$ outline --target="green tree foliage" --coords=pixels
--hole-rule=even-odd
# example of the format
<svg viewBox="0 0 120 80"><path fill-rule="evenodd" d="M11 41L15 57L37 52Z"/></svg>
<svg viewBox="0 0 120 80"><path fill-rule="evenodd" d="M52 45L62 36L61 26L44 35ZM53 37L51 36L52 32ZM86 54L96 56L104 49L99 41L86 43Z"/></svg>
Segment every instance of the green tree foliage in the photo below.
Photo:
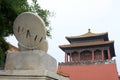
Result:
<svg viewBox="0 0 120 80"><path fill-rule="evenodd" d="M51 37L50 31L51 33L51 27L49 26L49 22L50 23L48 19L51 15L50 11L49 10L45 10L41 8L39 4L38 5L37 0L32 0L33 2L31 6L30 7L30 11L31 11L38 14L40 17L41 15L41 17L44 21L46 26L47 32L47 34L46 35L50 37Z"/></svg>
<svg viewBox="0 0 120 80"><path fill-rule="evenodd" d="M51 37L50 30L51 32L51 27L49 25L48 16L49 18L50 14L49 10L44 9L43 10L37 2L37 0L32 0L32 4L30 4L32 5L28 4L27 0L0 0L0 65L2 65L3 67L5 59L5 53L7 49L8 51L9 45L5 40L4 37L8 36L13 34L13 23L15 19L20 13L30 11L28 12L33 12L39 15L44 21L46 26L47 32L46 36L47 35L49 37Z"/></svg>
<svg viewBox="0 0 120 80"><path fill-rule="evenodd" d="M5 39L0 37L0 68L5 66L4 65L4 64L6 56L5 52L7 51L9 47L8 43L5 42L7 41L3 40Z"/></svg>

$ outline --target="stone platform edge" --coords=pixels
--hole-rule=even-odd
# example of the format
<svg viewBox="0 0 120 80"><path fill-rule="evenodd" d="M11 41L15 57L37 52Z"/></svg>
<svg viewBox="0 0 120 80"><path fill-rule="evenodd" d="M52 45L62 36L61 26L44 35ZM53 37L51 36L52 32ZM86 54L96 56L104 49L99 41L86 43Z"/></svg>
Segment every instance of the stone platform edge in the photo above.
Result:
<svg viewBox="0 0 120 80"><path fill-rule="evenodd" d="M51 72L47 70L0 70L0 80L4 77L6 76L7 77L19 77L17 76L22 77L37 77L35 78L40 77L49 77L54 79L52 80L56 79L54 80L69 80L68 77L63 77L63 76L56 73Z"/></svg>

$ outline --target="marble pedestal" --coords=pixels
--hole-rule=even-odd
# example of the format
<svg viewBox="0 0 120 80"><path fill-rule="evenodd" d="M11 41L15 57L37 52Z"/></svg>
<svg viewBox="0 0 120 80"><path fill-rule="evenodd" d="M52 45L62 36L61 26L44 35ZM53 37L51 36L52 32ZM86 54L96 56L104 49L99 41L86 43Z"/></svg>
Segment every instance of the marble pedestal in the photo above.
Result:
<svg viewBox="0 0 120 80"><path fill-rule="evenodd" d="M39 50L32 50L28 51L23 51L7 54L5 69L8 70L39 70L44 69L54 72L58 71L57 70L57 63L55 59L51 56L43 51Z"/></svg>
<svg viewBox="0 0 120 80"><path fill-rule="evenodd" d="M0 80L68 80L68 78L57 74L57 63L55 59L51 56L44 52L40 50L33 50L29 51L22 51L14 53L7 54L6 64L5 66L5 70L1 70L0 73Z"/></svg>
<svg viewBox="0 0 120 80"><path fill-rule="evenodd" d="M70 80L66 77L62 76L50 71L46 70L4 70L0 71L0 80Z"/></svg>

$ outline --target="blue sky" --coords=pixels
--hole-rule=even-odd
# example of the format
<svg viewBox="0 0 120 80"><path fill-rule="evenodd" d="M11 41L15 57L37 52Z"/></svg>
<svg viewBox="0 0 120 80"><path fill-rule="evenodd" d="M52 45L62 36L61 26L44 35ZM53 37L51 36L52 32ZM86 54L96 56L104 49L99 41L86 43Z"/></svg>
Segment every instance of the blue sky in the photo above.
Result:
<svg viewBox="0 0 120 80"><path fill-rule="evenodd" d="M114 40L115 42L114 46L115 46L116 57L117 67L119 74L120 74L120 37L119 39L120 31L120 0L38 0L38 1L42 8L44 8L50 10L50 11L55 13L54 17L52 17L51 16L50 21L52 29L51 35L52 33L52 39L49 39L48 37L49 47L48 54L52 55L58 62L63 62L64 60L64 52L61 50L60 50L58 46L64 44L68 44L68 42L65 38L65 36L74 36L83 34L87 32L89 27L91 30L91 32L96 33L108 32L108 35L110 40ZM14 37L9 37L7 40L11 43L17 46L17 42ZM29 1L31 0L27 0Z"/></svg>

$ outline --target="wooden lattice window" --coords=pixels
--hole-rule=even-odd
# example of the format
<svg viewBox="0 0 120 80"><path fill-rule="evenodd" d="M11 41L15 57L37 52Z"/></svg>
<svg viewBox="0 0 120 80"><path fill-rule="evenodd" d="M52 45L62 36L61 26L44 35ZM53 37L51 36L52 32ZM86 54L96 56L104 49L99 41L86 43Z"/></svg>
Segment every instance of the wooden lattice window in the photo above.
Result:
<svg viewBox="0 0 120 80"><path fill-rule="evenodd" d="M80 59L84 61L87 60L92 60L92 52L87 50L82 52L81 51Z"/></svg>
<svg viewBox="0 0 120 80"><path fill-rule="evenodd" d="M72 55L72 61L78 61L78 52L73 52Z"/></svg>
<svg viewBox="0 0 120 80"><path fill-rule="evenodd" d="M101 50L96 50L94 53L94 59L97 60L102 60L102 54Z"/></svg>

